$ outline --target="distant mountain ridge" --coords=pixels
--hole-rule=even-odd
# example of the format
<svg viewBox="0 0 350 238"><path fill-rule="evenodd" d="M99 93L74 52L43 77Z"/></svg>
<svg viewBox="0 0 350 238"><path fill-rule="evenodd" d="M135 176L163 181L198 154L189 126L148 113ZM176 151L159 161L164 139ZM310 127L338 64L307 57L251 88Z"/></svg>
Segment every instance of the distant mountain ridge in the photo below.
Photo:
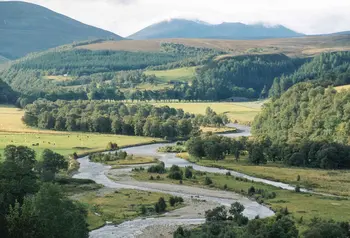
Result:
<svg viewBox="0 0 350 238"><path fill-rule="evenodd" d="M304 36L304 34L299 33L280 25L269 27L262 24L247 25L242 23L223 23L216 25L211 24L199 21L180 19L173 19L169 21L163 21L147 27L129 36L128 38L140 40L147 39L177 38L197 38L220 39L233 39L237 40L254 39L283 38Z"/></svg>
<svg viewBox="0 0 350 238"><path fill-rule="evenodd" d="M5 2L0 1L0 55L9 59L15 59L23 56L29 53L39 51L46 50L54 47L79 41L89 40L101 38L119 40L123 38L111 32L87 25L38 5L24 2L17 2L13 1Z"/></svg>

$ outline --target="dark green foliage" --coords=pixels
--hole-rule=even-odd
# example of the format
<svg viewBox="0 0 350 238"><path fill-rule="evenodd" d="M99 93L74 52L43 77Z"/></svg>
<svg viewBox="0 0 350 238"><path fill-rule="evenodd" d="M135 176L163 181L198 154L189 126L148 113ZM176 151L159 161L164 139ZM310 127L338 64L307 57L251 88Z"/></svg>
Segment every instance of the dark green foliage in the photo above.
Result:
<svg viewBox="0 0 350 238"><path fill-rule="evenodd" d="M19 62L12 67L15 69L34 70L43 70L49 72L53 75L61 75L66 74L82 76L83 75L89 75L95 73L141 69L154 65L158 65L178 60L182 57L164 53L142 52L112 51L94 51L79 49L72 50L67 50L47 52L31 58L28 60Z"/></svg>
<svg viewBox="0 0 350 238"><path fill-rule="evenodd" d="M198 77L193 82L189 90L192 99L213 100L220 100L232 97L258 98L263 90L271 86L275 77L278 77L284 74L291 74L301 65L302 61L300 60L293 60L284 55L250 55L248 56L238 56L230 59L220 60L205 67L198 73Z"/></svg>
<svg viewBox="0 0 350 238"><path fill-rule="evenodd" d="M48 149L45 149L42 153L42 158L39 164L40 172L41 176L44 181L52 181L55 179L55 175L61 170L67 170L68 168L68 162L63 156Z"/></svg>
<svg viewBox="0 0 350 238"><path fill-rule="evenodd" d="M164 162L160 162L158 165L154 165L148 168L147 172L150 173L155 173L162 174L166 173L165 165Z"/></svg>
<svg viewBox="0 0 350 238"><path fill-rule="evenodd" d="M170 169L168 177L171 179L178 180L182 180L183 178L183 171L178 167L180 166L174 165L170 168Z"/></svg>
<svg viewBox="0 0 350 238"><path fill-rule="evenodd" d="M39 183L38 179L41 171L49 171L54 175L60 168L66 168L66 162L60 155L48 150L44 150L41 164L37 164L34 151L24 146L7 146L4 151L5 159L0 165L0 236L5 238L8 237L25 237L34 238L57 237L77 238L88 237L88 231L85 219L87 214L84 208L80 205L65 198L60 192L58 187L49 183ZM56 182L63 185L71 182L60 179ZM78 181L85 184L91 183L91 181Z"/></svg>
<svg viewBox="0 0 350 238"><path fill-rule="evenodd" d="M186 144L188 152L191 156L198 158L203 158L211 160L220 160L224 159L226 155L241 153L242 150L246 149L247 145L246 139L242 138L238 139L238 140L220 136L208 133L204 135L191 137Z"/></svg>
<svg viewBox="0 0 350 238"><path fill-rule="evenodd" d="M211 178L210 177L206 177L204 182L206 186L207 185L211 185L213 182Z"/></svg>
<svg viewBox="0 0 350 238"><path fill-rule="evenodd" d="M107 162L111 161L124 160L128 158L127 152L123 151L117 151L113 153L99 153L91 154L89 155L89 159L94 162ZM129 156L131 159L132 157L133 156Z"/></svg>
<svg viewBox="0 0 350 238"><path fill-rule="evenodd" d="M333 85L335 86L349 84L350 82L350 51L345 52L324 53L314 58L309 62L305 64L298 70L294 73L288 76L285 75L281 77L275 79L269 93L271 97L275 97L279 96L289 88L295 84L306 81L310 80L314 80L319 82L324 85Z"/></svg>
<svg viewBox="0 0 350 238"><path fill-rule="evenodd" d="M184 201L182 197L175 197L177 196L173 197L174 196L170 197L169 202L169 203L171 206L175 206L175 205L183 203Z"/></svg>
<svg viewBox="0 0 350 238"><path fill-rule="evenodd" d="M166 208L167 206L165 201L164 198L161 197L155 205L155 210L157 213L161 213L166 211Z"/></svg>
<svg viewBox="0 0 350 238"><path fill-rule="evenodd" d="M16 101L18 97L18 94L14 92L8 84L6 84L0 77L0 104L14 104Z"/></svg>
<svg viewBox="0 0 350 238"><path fill-rule="evenodd" d="M193 175L192 170L188 167L186 167L185 170L185 178L190 179L191 179Z"/></svg>
<svg viewBox="0 0 350 238"><path fill-rule="evenodd" d="M60 101L52 102L44 100L40 100L32 104L27 106L25 115L23 121L29 125L45 129L51 129L67 131L72 131L95 132L155 137L164 138L186 138L196 129L191 122L194 115L186 114L181 110L167 107L157 107L150 105L139 104L133 105L100 101Z"/></svg>
<svg viewBox="0 0 350 238"><path fill-rule="evenodd" d="M10 237L19 237L40 238L49 237L78 238L88 237L88 231L85 219L87 213L81 206L65 198L61 193L58 186L50 184L44 184L39 191L34 197L27 197L21 206L18 202L10 209L9 213L6 217Z"/></svg>
<svg viewBox="0 0 350 238"><path fill-rule="evenodd" d="M143 205L145 204L141 205L140 209L140 213L143 215L146 215L147 213L147 209L145 205Z"/></svg>
<svg viewBox="0 0 350 238"><path fill-rule="evenodd" d="M217 207L211 210L206 211L205 214L206 220L207 222L211 222L226 221L227 219L227 211L225 206L219 206L221 207Z"/></svg>
<svg viewBox="0 0 350 238"><path fill-rule="evenodd" d="M340 238L344 238L348 237L349 232L348 225L344 227L342 224L338 224L332 221L327 221L317 220L313 222L308 230L304 232L303 236L306 238L336 238L334 237Z"/></svg>
<svg viewBox="0 0 350 238"><path fill-rule="evenodd" d="M301 189L299 185L298 184L295 188L295 192L300 193L301 191Z"/></svg>
<svg viewBox="0 0 350 238"><path fill-rule="evenodd" d="M265 150L264 152L270 160L283 160L287 164L293 166L301 166L328 169L350 168L350 162L349 157L350 151L350 147L346 145L350 139L348 131L350 127L348 116L348 106L350 103L350 92L337 92L331 88L325 89L322 87L318 87L311 83L302 83L293 87L284 94L278 99L273 101L264 107L263 111L256 119L253 124L253 134L258 137L264 138L271 150Z"/></svg>

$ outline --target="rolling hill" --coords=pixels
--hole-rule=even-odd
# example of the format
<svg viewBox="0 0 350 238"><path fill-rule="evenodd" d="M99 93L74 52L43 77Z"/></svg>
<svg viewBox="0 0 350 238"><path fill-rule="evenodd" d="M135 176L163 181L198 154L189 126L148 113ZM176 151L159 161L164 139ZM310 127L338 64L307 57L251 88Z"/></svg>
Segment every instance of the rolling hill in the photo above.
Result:
<svg viewBox="0 0 350 238"><path fill-rule="evenodd" d="M180 19L175 19L168 21L164 21L147 27L129 37L129 38L138 40L147 39L156 39L179 38L196 38L219 39L234 39L238 40L249 39L257 39L280 38L294 37L303 36L303 34L298 33L287 28L281 25L273 26L275 27L268 27L261 24L249 25L241 23L225 23L214 25L203 22Z"/></svg>
<svg viewBox="0 0 350 238"><path fill-rule="evenodd" d="M346 51L350 50L350 34L348 35L311 36L292 38L269 39L253 40L230 40L208 39L161 39L139 40L106 41L97 43L88 44L80 46L76 46L75 48L93 50L108 50L117 51L121 50L128 51L139 51L152 52L161 51L161 43L172 43L181 44L192 47L206 48L210 48L222 51L228 52L228 54L220 57L230 57L235 55L254 54L277 54L282 53L289 56L306 57L318 55L324 52Z"/></svg>
<svg viewBox="0 0 350 238"><path fill-rule="evenodd" d="M0 2L0 55L9 59L15 59L32 52L40 51L77 41L81 41L97 39L111 39L118 40L123 38L113 33L94 27L82 23L65 16L52 11L43 7L33 4L22 2L11 2Z"/></svg>

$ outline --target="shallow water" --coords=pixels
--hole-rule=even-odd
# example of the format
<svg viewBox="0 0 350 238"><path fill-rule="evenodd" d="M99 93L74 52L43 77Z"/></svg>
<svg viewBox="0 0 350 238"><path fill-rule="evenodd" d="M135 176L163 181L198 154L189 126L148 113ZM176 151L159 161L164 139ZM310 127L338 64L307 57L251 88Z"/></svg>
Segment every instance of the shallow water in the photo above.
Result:
<svg viewBox="0 0 350 238"><path fill-rule="evenodd" d="M126 183L113 181L107 177L106 173L110 170L110 166L106 166L102 164L89 161L88 157L79 159L80 165L80 169L74 178L91 179L97 183L105 186L105 187L118 189L123 188L147 191L161 192L178 196L190 199L194 197L197 199L208 201L227 206L236 201L242 203L245 207L244 215L251 219L258 215L261 218L272 216L275 214L270 209L238 194L224 191L220 191L198 188L193 188L180 185L168 185L152 183L143 183L135 181ZM204 218L198 216L196 219L187 219L163 217L156 218L140 219L125 222L117 226L112 225L108 225L89 233L91 238L133 237L142 234L143 230L154 225L167 225L171 226L178 225L194 225L201 224L205 222ZM225 174L227 170L199 166L179 158L174 154L157 153L158 148L168 144L161 144L133 147L125 149L129 154L140 155L148 155L157 157L165 163L166 167L170 167L175 164L181 167L191 166L196 170L214 173L221 173ZM236 126L241 132L234 134L226 134L225 136L233 137L242 136L246 136L250 134L250 127ZM280 185L287 188L286 184L281 184L248 176L231 171L231 175L245 177L249 179L261 182L265 182L271 184ZM129 172L130 169L121 169Z"/></svg>

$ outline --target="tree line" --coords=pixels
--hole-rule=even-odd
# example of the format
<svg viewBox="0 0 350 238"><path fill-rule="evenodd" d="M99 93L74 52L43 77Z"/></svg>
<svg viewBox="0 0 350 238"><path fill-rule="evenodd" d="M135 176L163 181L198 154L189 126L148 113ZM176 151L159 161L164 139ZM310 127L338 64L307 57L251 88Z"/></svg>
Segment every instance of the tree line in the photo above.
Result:
<svg viewBox="0 0 350 238"><path fill-rule="evenodd" d="M43 100L39 100L27 106L23 120L27 125L37 127L43 129L52 129L62 131L75 131L92 132L107 133L165 138L171 139L176 138L187 138L193 133L197 133L198 129L197 127L201 125L197 119L193 124L194 115L185 112L181 109L175 109L167 106L161 107L157 107L145 104L129 104L100 101L58 101L54 102ZM228 121L225 115L220 116L208 109L212 113L204 118L209 122L213 122L217 125L223 125Z"/></svg>
<svg viewBox="0 0 350 238"><path fill-rule="evenodd" d="M204 135L192 137L187 141L186 146L188 153L195 158L213 160L223 160L228 156L232 156L238 161L242 155L247 154L247 158L250 163L258 165L267 163L268 161L273 162L279 162L289 166L316 168L327 169L350 169L350 146L338 143L323 141L314 141L306 140L296 143L278 143L269 139L268 137L260 137L249 140L245 137L235 139L214 135L209 133Z"/></svg>

